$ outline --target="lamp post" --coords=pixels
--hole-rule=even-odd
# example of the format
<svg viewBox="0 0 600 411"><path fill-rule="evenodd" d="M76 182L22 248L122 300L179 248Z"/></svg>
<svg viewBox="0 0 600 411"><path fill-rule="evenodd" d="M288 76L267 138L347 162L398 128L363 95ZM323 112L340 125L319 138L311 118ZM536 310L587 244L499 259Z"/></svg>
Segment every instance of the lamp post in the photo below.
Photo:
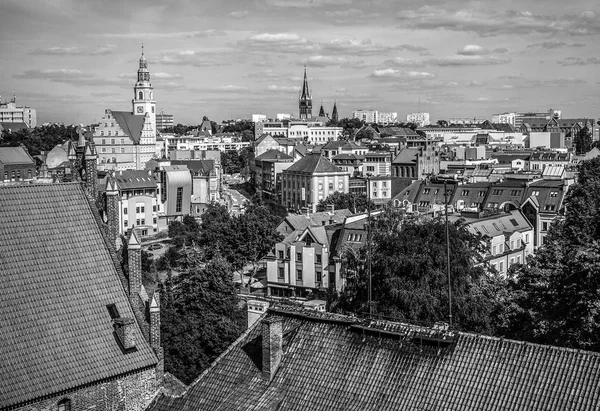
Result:
<svg viewBox="0 0 600 411"><path fill-rule="evenodd" d="M372 302L372 265L371 260L372 250L371 227L371 208L370 204L371 200L370 191L370 185L371 173L367 173L367 195L368 199L367 206L367 225L368 259L368 298L369 318L372 318L373 313Z"/></svg>
<svg viewBox="0 0 600 411"><path fill-rule="evenodd" d="M444 195L445 217L445 228L446 246L447 268L448 290L449 327L452 327L452 308L451 285L450 258L449 230L448 217L448 210L447 181L448 180L444 179Z"/></svg>

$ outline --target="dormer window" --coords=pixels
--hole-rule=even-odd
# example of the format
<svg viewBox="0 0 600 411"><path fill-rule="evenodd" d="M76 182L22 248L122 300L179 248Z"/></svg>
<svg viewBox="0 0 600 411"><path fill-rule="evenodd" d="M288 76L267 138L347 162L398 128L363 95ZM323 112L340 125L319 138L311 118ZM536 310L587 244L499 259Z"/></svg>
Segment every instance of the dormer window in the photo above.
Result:
<svg viewBox="0 0 600 411"><path fill-rule="evenodd" d="M58 403L57 411L71 411L71 400L66 398L62 400Z"/></svg>

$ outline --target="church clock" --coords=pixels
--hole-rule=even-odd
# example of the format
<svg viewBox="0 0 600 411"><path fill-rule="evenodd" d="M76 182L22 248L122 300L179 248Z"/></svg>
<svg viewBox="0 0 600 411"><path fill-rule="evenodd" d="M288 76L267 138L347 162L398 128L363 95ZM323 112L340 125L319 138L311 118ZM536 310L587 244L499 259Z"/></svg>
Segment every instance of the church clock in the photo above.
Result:
<svg viewBox="0 0 600 411"><path fill-rule="evenodd" d="M144 108L142 106L138 106L137 108L137 112L139 113L143 113L144 112Z"/></svg>

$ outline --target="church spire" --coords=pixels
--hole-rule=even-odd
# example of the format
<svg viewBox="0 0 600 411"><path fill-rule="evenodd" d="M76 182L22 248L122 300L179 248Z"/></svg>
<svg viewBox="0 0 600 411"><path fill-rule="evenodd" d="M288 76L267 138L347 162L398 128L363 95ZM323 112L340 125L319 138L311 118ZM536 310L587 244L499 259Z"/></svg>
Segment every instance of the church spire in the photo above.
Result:
<svg viewBox="0 0 600 411"><path fill-rule="evenodd" d="M305 120L312 117L312 100L309 89L308 84L306 68L306 64L304 67L304 75L303 84L299 100L299 116L301 120Z"/></svg>
<svg viewBox="0 0 600 411"><path fill-rule="evenodd" d="M331 118L332 120L333 121L337 123L339 121L339 117L337 107L336 102L334 99L334 104Z"/></svg>
<svg viewBox="0 0 600 411"><path fill-rule="evenodd" d="M321 99L321 104L319 113L319 117L324 117L326 116L323 105L323 101Z"/></svg>

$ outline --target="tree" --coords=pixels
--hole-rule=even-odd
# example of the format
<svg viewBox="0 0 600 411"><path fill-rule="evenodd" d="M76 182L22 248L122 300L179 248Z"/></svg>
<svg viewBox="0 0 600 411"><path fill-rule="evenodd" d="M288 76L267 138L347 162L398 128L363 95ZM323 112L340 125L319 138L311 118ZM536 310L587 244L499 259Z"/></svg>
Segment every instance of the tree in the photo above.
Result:
<svg viewBox="0 0 600 411"><path fill-rule="evenodd" d="M448 127L449 124L447 120L446 120L440 119L442 120L438 120L436 124L441 127Z"/></svg>
<svg viewBox="0 0 600 411"><path fill-rule="evenodd" d="M0 137L0 146L10 146L14 147L22 144L26 148L30 155L34 156L39 155L43 151L47 152L53 149L57 145L61 144L68 140L77 141L78 137L77 127L72 125L68 126L62 125L46 125L40 126L33 129L24 129L13 132L6 130L3 131Z"/></svg>
<svg viewBox="0 0 600 411"><path fill-rule="evenodd" d="M162 302L161 307L161 329L165 358L165 371L170 372L188 385L219 355L238 338L245 328L245 313L238 308L238 302L231 268L222 257L216 255L206 267L202 268L202 251L197 247L186 247L182 252L191 263L188 268L173 279L170 275L161 287Z"/></svg>
<svg viewBox="0 0 600 411"><path fill-rule="evenodd" d="M435 321L448 321L448 280L446 266L445 223L439 219L420 220L408 218L388 207L373 224L372 261L372 297L374 313L412 323L432 325ZM488 274L481 264L484 245L481 237L473 235L466 229L463 220L449 225L453 327L462 330L490 333L494 330L491 315L497 308L498 302L495 296L501 288L502 282L498 275ZM338 308L343 310L368 312L368 247L353 252L353 270L356 274L347 279L347 286L341 296Z"/></svg>
<svg viewBox="0 0 600 411"><path fill-rule="evenodd" d="M528 262L511 272L505 298L504 309L498 313L499 333L514 338L581 349L600 350L600 241L600 158L580 163L577 181L570 189L564 201L566 211L564 217L553 223L544 244Z"/></svg>
<svg viewBox="0 0 600 411"><path fill-rule="evenodd" d="M581 155L586 153L591 150L593 142L592 135L588 127L586 126L580 130L575 137L574 141L577 154Z"/></svg>
<svg viewBox="0 0 600 411"><path fill-rule="evenodd" d="M344 193L339 192L335 192L319 202L317 206L317 211L326 211L329 205L333 205L335 209L348 209L355 213L366 211L368 207L369 200L366 194ZM375 204L371 200L370 205L371 209L375 209Z"/></svg>

